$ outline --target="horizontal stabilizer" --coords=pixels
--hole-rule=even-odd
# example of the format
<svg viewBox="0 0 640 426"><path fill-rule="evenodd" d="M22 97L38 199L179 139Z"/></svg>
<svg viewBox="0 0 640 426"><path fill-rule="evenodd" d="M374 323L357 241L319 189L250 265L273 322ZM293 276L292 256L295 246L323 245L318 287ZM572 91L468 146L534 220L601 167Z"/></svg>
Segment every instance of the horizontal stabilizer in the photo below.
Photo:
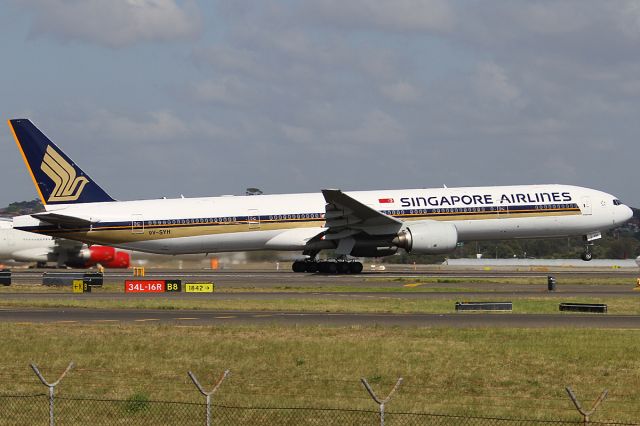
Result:
<svg viewBox="0 0 640 426"><path fill-rule="evenodd" d="M64 226L67 227L87 227L91 225L96 222L86 219L74 216L65 215L57 213L39 213L35 214L30 215L37 219L51 224Z"/></svg>

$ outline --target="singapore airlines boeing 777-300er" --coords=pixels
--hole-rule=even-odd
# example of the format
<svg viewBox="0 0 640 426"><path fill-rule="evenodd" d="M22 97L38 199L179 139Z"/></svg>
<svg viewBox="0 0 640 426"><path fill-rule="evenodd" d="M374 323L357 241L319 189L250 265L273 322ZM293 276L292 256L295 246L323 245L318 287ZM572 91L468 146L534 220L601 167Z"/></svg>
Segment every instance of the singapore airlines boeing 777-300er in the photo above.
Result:
<svg viewBox="0 0 640 426"><path fill-rule="evenodd" d="M592 241L601 237L601 232L622 224L632 217L632 210L610 194L583 187L563 185L535 185L362 191L344 192L338 189L324 189L320 193L115 201L27 119L9 120L9 125L41 199L46 208L45 212L14 218L14 227L21 230L80 241L154 253L177 254L261 250L301 251L308 258L293 263L293 270L299 272L360 273L363 265L347 257L376 257L394 254L400 249L419 254L440 254L453 251L459 242L502 239L584 236L585 244L584 261L592 258L589 248ZM335 249L337 261L317 261L318 252Z"/></svg>

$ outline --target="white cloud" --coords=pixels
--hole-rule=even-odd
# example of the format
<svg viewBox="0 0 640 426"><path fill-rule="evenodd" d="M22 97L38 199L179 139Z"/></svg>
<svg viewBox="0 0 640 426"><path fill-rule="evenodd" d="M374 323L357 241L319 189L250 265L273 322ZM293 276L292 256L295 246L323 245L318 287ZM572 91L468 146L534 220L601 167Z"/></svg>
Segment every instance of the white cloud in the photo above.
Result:
<svg viewBox="0 0 640 426"><path fill-rule="evenodd" d="M509 78L504 68L497 64L492 62L483 62L478 65L474 78L474 86L481 99L487 100L488 99L495 100L501 103L513 105L520 100L521 94L518 88Z"/></svg>
<svg viewBox="0 0 640 426"><path fill-rule="evenodd" d="M400 104L409 104L417 102L422 95L420 88L417 87L405 81L398 81L391 84L385 85L380 88L381 92L387 99Z"/></svg>
<svg viewBox="0 0 640 426"><path fill-rule="evenodd" d="M231 76L225 76L214 80L208 80L201 82L192 84L190 89L191 95L194 99L200 102L237 106L250 104L252 96L251 90L242 80L237 77Z"/></svg>
<svg viewBox="0 0 640 426"><path fill-rule="evenodd" d="M299 126L285 125L284 123L281 127L281 130L284 136L290 141L294 143L299 144L309 145L313 143L314 139L314 134L310 129Z"/></svg>
<svg viewBox="0 0 640 426"><path fill-rule="evenodd" d="M450 30L454 25L455 17L448 2L441 0L398 0L390 1L368 0L352 0L348 1L336 0L317 0L306 4L299 9L312 19L350 29L357 27L371 29L400 32L431 31L438 32Z"/></svg>
<svg viewBox="0 0 640 426"><path fill-rule="evenodd" d="M99 134L105 139L115 143L127 145L132 143L147 142L171 142L176 139L184 137L188 130L188 126L179 118L169 111L156 111L148 113L147 117L139 120L128 115L115 113L103 109L93 112L88 118L83 127L87 128L86 135Z"/></svg>
<svg viewBox="0 0 640 426"><path fill-rule="evenodd" d="M341 130L330 132L327 143L334 145L334 148L338 148L352 152L357 152L361 149L367 147L372 147L378 145L396 145L406 143L408 135L407 131L397 119L388 113L378 110L374 110L367 113L356 126L349 129Z"/></svg>
<svg viewBox="0 0 640 426"><path fill-rule="evenodd" d="M617 27L628 37L637 41L640 37L640 4L636 1L628 1L620 5L616 4L617 8L616 7L617 17L616 15Z"/></svg>
<svg viewBox="0 0 640 426"><path fill-rule="evenodd" d="M225 45L215 45L217 46L200 47L196 48L192 54L193 61L199 66L212 66L218 70L236 72L249 73L258 68L255 58L255 53L245 49L235 48Z"/></svg>
<svg viewBox="0 0 640 426"><path fill-rule="evenodd" d="M232 193L234 187L256 186L286 192L330 186L363 189L379 187L406 187L410 181L427 187L445 181L448 185L500 184L555 181L595 186L618 192L639 155L640 122L634 117L640 105L640 61L636 52L640 31L640 9L635 2L590 0L543 0L521 3L499 0L448 2L441 1L297 0L291 2L237 0L214 3L215 14L206 14L206 41L190 47L192 63L167 63L167 80L144 78L155 71L153 62L133 73L114 72L112 86L137 89L104 97L99 89L70 91L80 70L69 68L64 75L50 77L30 95L23 92L5 102L48 115L63 114L60 98L69 103L87 102L92 108L75 107L79 114L67 114L64 126L51 119L49 123L82 144L82 135L98 139L97 147L113 157L107 164L123 162L138 170L131 158L147 158L160 170L164 164L191 170L203 185L197 193L210 193L213 176L221 192ZM75 29L48 4L58 5L75 19L89 15L81 1L14 0L16 5L26 4L34 17L32 32L67 40L82 40L114 47L159 38L139 29L136 18L115 13L119 10L131 11L135 4L87 0L109 24L80 21L80 27L93 26L101 35L85 36L89 29ZM161 2L192 21L197 20L186 2ZM152 187L165 176L140 169L138 179ZM186 26L163 24L161 30L182 34L171 39L188 38ZM379 173L400 158L402 173ZM131 67L131 57L124 57L113 67ZM64 129L75 123L86 127L75 133ZM616 168L603 163L602 157L615 158ZM630 186L623 198L639 198ZM94 113L96 101L109 112ZM58 46L46 46L56 60ZM212 4L201 0L201 10ZM62 84L49 84L58 76ZM54 23L44 22L52 15Z"/></svg>
<svg viewBox="0 0 640 426"><path fill-rule="evenodd" d="M72 40L97 44L114 48L122 47L145 41L156 42L174 41L194 38L200 30L200 19L195 3L189 1L183 6L178 5L175 0L28 0L20 1L16 0L16 4L29 12L33 18L30 30L32 36L49 36L66 41Z"/></svg>

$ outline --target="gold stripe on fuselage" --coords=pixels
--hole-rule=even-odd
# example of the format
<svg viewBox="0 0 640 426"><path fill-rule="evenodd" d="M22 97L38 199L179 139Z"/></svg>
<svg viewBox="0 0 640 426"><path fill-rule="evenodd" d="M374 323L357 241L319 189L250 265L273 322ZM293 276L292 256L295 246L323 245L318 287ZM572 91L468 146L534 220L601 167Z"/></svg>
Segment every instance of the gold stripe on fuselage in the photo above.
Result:
<svg viewBox="0 0 640 426"><path fill-rule="evenodd" d="M57 237L67 238L102 244L113 244L199 236L262 231L284 230L295 228L324 227L324 220L288 219L287 221L271 220L250 223L242 222L203 224L186 224L156 225L148 226L144 228L134 228L130 225L124 226L103 227L90 230L86 229L61 229L51 232ZM560 209L532 210L513 212L466 212L457 214L453 213L406 214L393 216L408 222L422 220L453 221L543 217L581 215L580 209Z"/></svg>

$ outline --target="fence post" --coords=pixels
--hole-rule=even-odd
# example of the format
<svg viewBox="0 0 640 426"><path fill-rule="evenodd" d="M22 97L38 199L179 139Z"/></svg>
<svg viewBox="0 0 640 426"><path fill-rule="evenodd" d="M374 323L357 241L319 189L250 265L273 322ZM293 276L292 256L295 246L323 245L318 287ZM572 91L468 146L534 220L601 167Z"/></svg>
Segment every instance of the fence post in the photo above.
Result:
<svg viewBox="0 0 640 426"><path fill-rule="evenodd" d="M48 383L43 376L36 365L34 363L30 364L31 367L39 379L49 390L49 422L50 426L54 426L54 389L71 369L75 365L71 361L66 369L54 383Z"/></svg>
<svg viewBox="0 0 640 426"><path fill-rule="evenodd" d="M202 394L206 397L206 425L211 426L211 397L218 389L222 383L230 373L230 370L225 370L221 377L211 391L206 392L197 379L194 374L190 371L187 373L193 382L200 392Z"/></svg>
<svg viewBox="0 0 640 426"><path fill-rule="evenodd" d="M397 390L403 381L403 377L400 377L393 388L384 400L380 400L370 386L365 377L360 379L365 388L376 403L379 404L380 422L380 426L384 426L384 416L385 404L390 400L392 396Z"/></svg>
<svg viewBox="0 0 640 426"><path fill-rule="evenodd" d="M597 408L604 400L608 394L608 390L604 390L594 403L589 411L585 411L582 407L580 403L570 387L566 387L566 390L570 398L578 411L583 417L583 424L588 425L590 421L590 416L594 413Z"/></svg>

